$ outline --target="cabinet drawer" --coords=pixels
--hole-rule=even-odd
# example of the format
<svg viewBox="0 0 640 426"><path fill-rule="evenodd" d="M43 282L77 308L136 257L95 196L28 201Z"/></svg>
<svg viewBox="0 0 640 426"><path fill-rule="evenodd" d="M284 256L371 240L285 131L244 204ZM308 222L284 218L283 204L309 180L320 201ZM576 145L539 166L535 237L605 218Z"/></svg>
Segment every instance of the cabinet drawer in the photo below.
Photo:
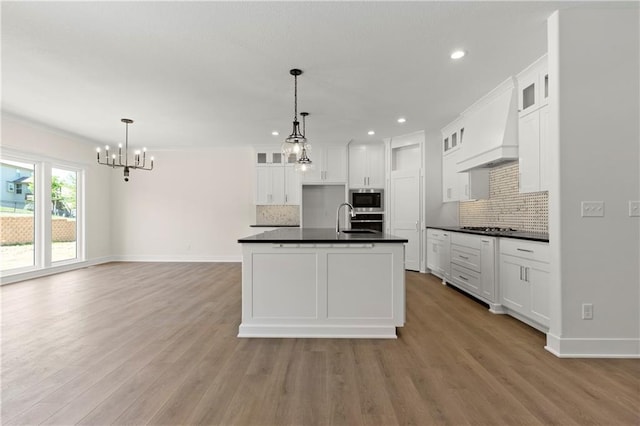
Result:
<svg viewBox="0 0 640 426"><path fill-rule="evenodd" d="M453 264L452 263L451 270L451 280L455 283L467 289L474 293L478 294L480 289L481 281L481 277L479 273L475 271Z"/></svg>
<svg viewBox="0 0 640 426"><path fill-rule="evenodd" d="M474 249L481 249L481 241L483 238L482 236L462 233L454 232L451 238L451 243L454 244Z"/></svg>
<svg viewBox="0 0 640 426"><path fill-rule="evenodd" d="M535 242L517 239L501 238L499 243L500 245L500 253L504 254L541 262L548 263L550 262L549 246L548 243L540 242Z"/></svg>
<svg viewBox="0 0 640 426"><path fill-rule="evenodd" d="M440 241L444 241L448 239L451 232L438 229L428 228L427 231L427 238L436 240Z"/></svg>
<svg viewBox="0 0 640 426"><path fill-rule="evenodd" d="M451 262L456 264L473 270L477 272L481 272L481 263L480 250L478 249L466 247L461 246L452 244L451 247Z"/></svg>

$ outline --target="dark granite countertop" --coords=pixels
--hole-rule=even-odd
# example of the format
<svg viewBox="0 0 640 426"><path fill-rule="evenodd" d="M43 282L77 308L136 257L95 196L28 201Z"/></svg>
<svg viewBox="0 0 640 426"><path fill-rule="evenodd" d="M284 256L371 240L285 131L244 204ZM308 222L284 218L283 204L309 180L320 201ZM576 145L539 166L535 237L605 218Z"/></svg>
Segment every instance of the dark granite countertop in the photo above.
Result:
<svg viewBox="0 0 640 426"><path fill-rule="evenodd" d="M335 229L329 228L281 228L242 238L237 241L240 243L408 243L407 239L379 232L367 233L353 233L355 234L342 233L336 234Z"/></svg>
<svg viewBox="0 0 640 426"><path fill-rule="evenodd" d="M254 225L250 225L250 227L271 227L275 228L284 227L300 227L300 225L289 225L271 224L252 224Z"/></svg>
<svg viewBox="0 0 640 426"><path fill-rule="evenodd" d="M511 238L542 242L548 242L549 238L548 234L516 231L502 232L483 231L463 229L461 227L449 226L427 226L427 228L439 229L448 231L472 234L506 238Z"/></svg>

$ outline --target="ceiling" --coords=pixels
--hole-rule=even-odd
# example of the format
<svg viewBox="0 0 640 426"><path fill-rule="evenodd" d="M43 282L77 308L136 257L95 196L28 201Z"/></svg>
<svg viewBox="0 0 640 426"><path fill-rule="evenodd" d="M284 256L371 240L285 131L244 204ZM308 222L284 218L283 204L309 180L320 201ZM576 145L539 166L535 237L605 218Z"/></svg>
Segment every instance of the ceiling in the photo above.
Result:
<svg viewBox="0 0 640 426"><path fill-rule="evenodd" d="M312 144L380 139L424 129L435 132L464 109L509 76L517 73L546 52L546 19L555 9L579 6L572 2L446 2L2 2L2 105L3 111L90 139L92 143L119 143L124 139L124 127L119 118L131 118L130 144L162 149L278 144L290 133L293 116L293 78L288 71L295 66L304 72L298 79L299 111L308 111L307 135ZM459 47L469 52L462 60L454 61L448 55ZM398 117L406 117L406 124L396 123ZM281 136L270 135L276 129Z"/></svg>

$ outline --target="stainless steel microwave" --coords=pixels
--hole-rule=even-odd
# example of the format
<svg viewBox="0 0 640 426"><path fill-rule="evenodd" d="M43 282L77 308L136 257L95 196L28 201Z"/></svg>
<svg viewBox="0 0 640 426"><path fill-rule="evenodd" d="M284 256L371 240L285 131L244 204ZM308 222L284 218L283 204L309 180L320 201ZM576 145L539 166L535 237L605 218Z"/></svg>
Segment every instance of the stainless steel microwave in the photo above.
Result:
<svg viewBox="0 0 640 426"><path fill-rule="evenodd" d="M384 212L384 189L368 189L353 189L349 190L349 199L356 212Z"/></svg>

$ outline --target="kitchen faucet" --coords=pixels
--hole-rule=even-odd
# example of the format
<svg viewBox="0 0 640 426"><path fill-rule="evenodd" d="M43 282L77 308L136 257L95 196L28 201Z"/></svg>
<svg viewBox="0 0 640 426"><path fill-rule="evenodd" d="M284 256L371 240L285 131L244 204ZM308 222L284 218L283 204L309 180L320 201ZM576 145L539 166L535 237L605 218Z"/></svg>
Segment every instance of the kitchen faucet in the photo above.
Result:
<svg viewBox="0 0 640 426"><path fill-rule="evenodd" d="M351 217L355 217L356 215L354 208L350 203L346 202L344 202L338 206L336 214L336 233L340 233L340 208L347 205L350 210Z"/></svg>

